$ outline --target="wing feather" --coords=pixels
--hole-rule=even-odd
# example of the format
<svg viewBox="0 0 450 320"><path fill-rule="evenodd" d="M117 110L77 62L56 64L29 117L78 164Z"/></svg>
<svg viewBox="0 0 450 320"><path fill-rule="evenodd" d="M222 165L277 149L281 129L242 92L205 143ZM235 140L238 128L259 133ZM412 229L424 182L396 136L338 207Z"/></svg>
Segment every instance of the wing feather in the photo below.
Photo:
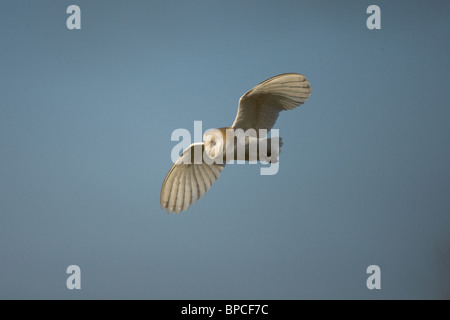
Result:
<svg viewBox="0 0 450 320"><path fill-rule="evenodd" d="M190 145L176 162L172 166L165 178L161 190L161 195L160 200L161 208L166 209L168 213L173 212L178 213L187 210L197 200L203 197L204 195L219 177L225 165L216 163L208 164L204 162L198 164L188 161L193 159L192 153L199 143Z"/></svg>
<svg viewBox="0 0 450 320"><path fill-rule="evenodd" d="M185 211L191 204L191 196L192 192L191 187L191 172L192 172L191 168L187 167L185 167L185 185L184 190L185 190L183 206L181 210L181 211Z"/></svg>
<svg viewBox="0 0 450 320"><path fill-rule="evenodd" d="M189 166L188 169L190 171L191 181L191 206L199 197L199 193L200 193L196 179L194 170L194 166Z"/></svg>
<svg viewBox="0 0 450 320"><path fill-rule="evenodd" d="M181 165L178 169L180 172L179 184L178 189L176 196L175 207L175 213L179 213L183 207L183 204L185 192L185 185L186 171L184 167L186 165Z"/></svg>
<svg viewBox="0 0 450 320"><path fill-rule="evenodd" d="M172 173L174 176L173 182L171 186L170 187L170 193L169 200L167 208L168 210L173 211L175 207L176 202L176 198L178 190L179 184L179 177L181 172L180 167L181 166L176 166L178 167L175 167Z"/></svg>
<svg viewBox="0 0 450 320"><path fill-rule="evenodd" d="M207 190L206 189L205 183L202 175L200 171L200 168L201 164L197 165L194 165L195 181L197 184L199 192L198 194L198 198L201 199L203 197Z"/></svg>
<svg viewBox="0 0 450 320"><path fill-rule="evenodd" d="M286 110L291 110L306 102L310 95L311 91L310 84L303 75L294 73L289 73L276 76L262 82L246 93L240 98L238 110L235 120L232 126L234 130L240 128L245 130L252 128L256 130L263 129L270 130L274 125L281 111Z"/></svg>

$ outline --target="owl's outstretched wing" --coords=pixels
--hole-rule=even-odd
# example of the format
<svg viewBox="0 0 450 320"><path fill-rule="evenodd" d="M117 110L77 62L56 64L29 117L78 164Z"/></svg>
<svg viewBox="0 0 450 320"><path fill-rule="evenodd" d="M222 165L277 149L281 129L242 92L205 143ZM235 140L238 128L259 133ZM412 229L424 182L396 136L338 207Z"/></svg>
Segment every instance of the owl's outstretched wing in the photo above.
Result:
<svg viewBox="0 0 450 320"><path fill-rule="evenodd" d="M178 213L186 210L197 200L203 197L204 195L219 177L221 172L224 168L224 164L215 164L217 163L208 164L199 156L204 150L204 143L194 143L187 148L180 157L173 165L165 178L161 189L160 202L162 209L166 208L168 213L173 212Z"/></svg>
<svg viewBox="0 0 450 320"><path fill-rule="evenodd" d="M252 128L258 132L260 128L270 130L274 125L279 115L280 111L293 109L306 102L311 92L310 84L303 75L295 73L286 73L271 78L259 84L247 92L240 98L239 103L238 112L232 127L234 129L240 128L245 130Z"/></svg>

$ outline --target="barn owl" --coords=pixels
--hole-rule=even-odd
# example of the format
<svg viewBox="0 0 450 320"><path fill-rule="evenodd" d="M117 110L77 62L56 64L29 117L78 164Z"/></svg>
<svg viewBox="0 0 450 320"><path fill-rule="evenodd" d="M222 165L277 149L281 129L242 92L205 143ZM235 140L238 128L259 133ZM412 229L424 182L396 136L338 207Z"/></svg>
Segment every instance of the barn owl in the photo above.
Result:
<svg viewBox="0 0 450 320"><path fill-rule="evenodd" d="M227 161L231 160L228 156L231 148L232 160L238 160L276 162L279 154L279 148L272 148L273 144L281 146L281 138L266 138L266 132L273 127L281 111L294 109L306 102L311 92L310 84L303 75L295 73L288 73L275 76L257 85L246 93L240 98L236 117L231 127L220 128L204 133L203 142L191 144L174 163L166 176L162 185L160 199L161 208L166 209L168 213L173 212L178 213L186 210L197 200L203 197L210 187L219 177ZM255 134L236 141L235 133L239 129L250 131L254 130ZM267 146L265 152L248 152L253 141ZM237 152L243 143L244 153Z"/></svg>

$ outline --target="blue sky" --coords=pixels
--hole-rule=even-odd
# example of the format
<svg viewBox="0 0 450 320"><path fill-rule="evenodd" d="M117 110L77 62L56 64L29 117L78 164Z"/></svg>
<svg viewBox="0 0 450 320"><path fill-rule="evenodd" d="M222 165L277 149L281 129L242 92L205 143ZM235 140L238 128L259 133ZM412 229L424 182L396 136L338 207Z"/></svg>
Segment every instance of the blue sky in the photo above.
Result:
<svg viewBox="0 0 450 320"><path fill-rule="evenodd" d="M449 58L450 3L442 1L156 1L19 1L2 1L0 13L1 68L0 87L0 299L436 299L449 297L450 237L450 159ZM259 176L259 165L229 165L205 197L181 215L168 215L159 208L160 186L171 165L170 152L177 143L170 140L172 131L180 127L192 131L195 119L203 121L203 129L232 125L240 96L259 82L286 71L305 74L313 90L310 100L297 110L281 113L276 124L284 143L277 175ZM73 3L81 7L81 30L66 29L66 8ZM381 30L366 29L366 8L373 3L381 7ZM66 289L66 267L73 264L81 266L81 290ZM381 290L366 289L366 268L373 263L381 267Z"/></svg>

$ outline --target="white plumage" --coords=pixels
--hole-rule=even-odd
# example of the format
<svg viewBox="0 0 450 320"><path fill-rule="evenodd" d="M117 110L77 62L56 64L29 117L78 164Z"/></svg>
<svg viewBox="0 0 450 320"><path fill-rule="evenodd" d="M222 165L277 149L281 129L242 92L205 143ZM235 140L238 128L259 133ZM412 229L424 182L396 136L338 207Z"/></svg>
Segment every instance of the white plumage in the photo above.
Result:
<svg viewBox="0 0 450 320"><path fill-rule="evenodd" d="M233 130L240 129L246 130L255 128L257 135L256 139L265 139L265 134L259 134L260 129L272 130L280 111L293 109L306 102L311 92L310 84L303 75L295 73L288 73L273 77L259 84L240 97L238 111L234 122L230 128L221 128L205 133L204 142L191 144L173 165L164 180L161 190L160 203L162 209L166 208L168 213L173 212L178 213L186 210L197 200L203 197L204 195L219 177L226 163L227 147L230 141L234 141ZM233 160L249 160L249 141L253 141L251 137L246 140L246 155L238 157L236 150L237 146L233 144ZM271 154L261 156L256 160L277 161L278 151ZM270 141L268 144L270 153Z"/></svg>

